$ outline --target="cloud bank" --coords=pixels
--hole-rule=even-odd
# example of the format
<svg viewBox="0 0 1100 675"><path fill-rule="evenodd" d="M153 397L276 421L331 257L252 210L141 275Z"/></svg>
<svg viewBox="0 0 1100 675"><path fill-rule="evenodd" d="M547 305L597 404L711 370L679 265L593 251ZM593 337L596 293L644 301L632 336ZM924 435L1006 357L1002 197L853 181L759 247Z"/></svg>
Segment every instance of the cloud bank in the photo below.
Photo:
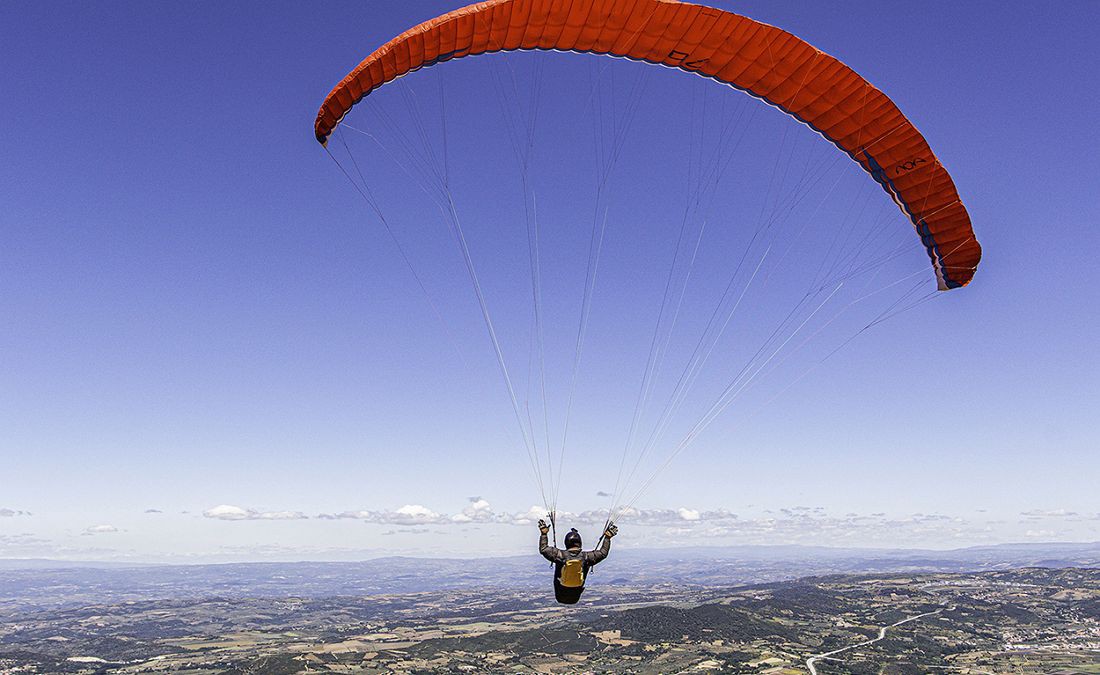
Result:
<svg viewBox="0 0 1100 675"><path fill-rule="evenodd" d="M1056 539L1089 536L1086 531L1100 533L1100 517L1064 509L1021 511L1018 523L984 517L966 518L938 513L889 514L885 512L831 514L822 507L803 505L738 513L722 508L708 510L685 505L674 508L627 508L616 513L614 518L631 541L646 546L759 544L764 545L883 546L951 547L1036 538ZM351 510L309 516L297 511L264 511L223 504L202 512L207 519L234 521L299 520L355 521L384 527L384 535L438 533L479 525L530 527L547 516L545 507L535 505L524 511L497 510L483 496L470 496L458 512L444 512L416 502L395 509ZM576 527L591 533L598 532L608 520L609 510L602 508L578 512L557 512L558 530Z"/></svg>
<svg viewBox="0 0 1100 675"><path fill-rule="evenodd" d="M106 524L101 524L86 528L82 533L83 536L90 536L95 535L117 533L121 531L118 528L112 525Z"/></svg>
<svg viewBox="0 0 1100 675"><path fill-rule="evenodd" d="M304 513L292 511L271 511L263 512L231 505L222 504L203 511L203 517L212 519L230 521L261 520L299 520L309 518Z"/></svg>

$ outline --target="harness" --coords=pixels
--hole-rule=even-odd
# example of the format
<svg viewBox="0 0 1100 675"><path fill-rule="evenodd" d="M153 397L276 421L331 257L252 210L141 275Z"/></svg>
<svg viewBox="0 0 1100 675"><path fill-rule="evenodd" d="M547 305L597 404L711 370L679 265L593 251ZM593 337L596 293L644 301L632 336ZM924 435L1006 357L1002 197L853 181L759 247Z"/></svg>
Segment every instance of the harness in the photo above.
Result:
<svg viewBox="0 0 1100 675"><path fill-rule="evenodd" d="M584 571L583 558L578 557L573 559L567 559L562 565L559 583L564 587L573 588L582 587L584 584Z"/></svg>

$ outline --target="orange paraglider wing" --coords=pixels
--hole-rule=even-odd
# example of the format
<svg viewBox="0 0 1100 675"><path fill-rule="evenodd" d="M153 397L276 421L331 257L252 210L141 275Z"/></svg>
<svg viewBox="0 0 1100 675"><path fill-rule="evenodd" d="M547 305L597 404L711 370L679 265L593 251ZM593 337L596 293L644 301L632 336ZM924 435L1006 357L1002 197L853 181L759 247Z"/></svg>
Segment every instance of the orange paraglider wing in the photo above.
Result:
<svg viewBox="0 0 1100 675"><path fill-rule="evenodd" d="M931 259L941 291L970 283L982 253L953 181L917 130L888 97L843 63L781 29L715 8L669 0L490 0L455 10L408 30L373 52L333 89L320 108L315 125L316 137L323 145L343 117L361 99L383 84L417 69L455 58L498 51L541 49L612 55L672 67L705 76L749 93L797 118L844 151L877 181L912 222Z"/></svg>

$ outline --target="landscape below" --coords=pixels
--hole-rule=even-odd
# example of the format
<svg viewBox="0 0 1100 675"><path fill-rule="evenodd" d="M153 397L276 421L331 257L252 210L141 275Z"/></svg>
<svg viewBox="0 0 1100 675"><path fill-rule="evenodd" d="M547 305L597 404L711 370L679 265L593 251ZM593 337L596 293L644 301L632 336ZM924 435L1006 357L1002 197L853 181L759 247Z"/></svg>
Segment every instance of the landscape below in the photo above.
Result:
<svg viewBox="0 0 1100 675"><path fill-rule="evenodd" d="M530 559L470 560L385 559L365 562L123 567L57 566L44 562L0 561L0 673L226 673L373 672L381 673L570 672L647 673L701 672L835 675L842 673L1022 673L1100 673L1100 545L997 547L936 553L783 548L698 549L658 559L643 571L638 563L653 553L623 551L616 565L595 571L581 605L565 609L553 603L547 568ZM391 593L363 589L367 583L391 587Z"/></svg>

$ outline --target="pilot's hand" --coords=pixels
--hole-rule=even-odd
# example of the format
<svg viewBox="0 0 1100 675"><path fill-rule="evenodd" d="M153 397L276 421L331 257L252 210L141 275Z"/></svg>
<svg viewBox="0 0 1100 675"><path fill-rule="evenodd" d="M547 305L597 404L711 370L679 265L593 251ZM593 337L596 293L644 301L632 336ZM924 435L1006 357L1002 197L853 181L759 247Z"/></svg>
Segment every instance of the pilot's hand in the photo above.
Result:
<svg viewBox="0 0 1100 675"><path fill-rule="evenodd" d="M540 533L544 535L548 533L550 528L549 527L544 520L539 520L538 525Z"/></svg>
<svg viewBox="0 0 1100 675"><path fill-rule="evenodd" d="M604 533L604 536L610 539L618 534L618 530L617 526L613 523L609 523L609 524Z"/></svg>

